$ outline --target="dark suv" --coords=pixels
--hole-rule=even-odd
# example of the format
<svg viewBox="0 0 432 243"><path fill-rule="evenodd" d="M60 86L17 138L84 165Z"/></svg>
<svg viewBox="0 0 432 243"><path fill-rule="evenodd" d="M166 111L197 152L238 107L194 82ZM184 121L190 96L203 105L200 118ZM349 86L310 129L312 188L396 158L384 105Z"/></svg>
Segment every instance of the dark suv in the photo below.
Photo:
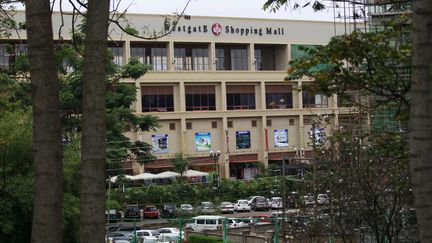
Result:
<svg viewBox="0 0 432 243"><path fill-rule="evenodd" d="M171 203L167 203L169 204L164 204L163 206L162 213L162 217L167 218L173 217L175 216L175 212L176 208L175 204Z"/></svg>
<svg viewBox="0 0 432 243"><path fill-rule="evenodd" d="M257 211L259 210L263 210L268 211L269 209L269 203L267 199L263 197L256 197L252 203L252 206L253 210Z"/></svg>
<svg viewBox="0 0 432 243"><path fill-rule="evenodd" d="M140 218L140 210L138 206L139 205L126 205L125 214L125 218Z"/></svg>

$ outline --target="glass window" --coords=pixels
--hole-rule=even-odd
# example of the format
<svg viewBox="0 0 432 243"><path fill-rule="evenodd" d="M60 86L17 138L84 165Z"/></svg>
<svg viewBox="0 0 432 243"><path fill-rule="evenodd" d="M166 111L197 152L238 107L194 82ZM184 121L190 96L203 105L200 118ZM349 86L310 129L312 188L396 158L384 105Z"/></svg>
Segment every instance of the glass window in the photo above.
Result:
<svg viewBox="0 0 432 243"><path fill-rule="evenodd" d="M213 86L186 86L186 110L188 111L205 110L216 110L215 99L215 87Z"/></svg>
<svg viewBox="0 0 432 243"><path fill-rule="evenodd" d="M217 57L216 68L218 70L248 70L248 55L246 46L218 45L216 47L216 59Z"/></svg>
<svg viewBox="0 0 432 243"><path fill-rule="evenodd" d="M166 86L152 86L148 87L142 87L142 112L161 112L174 111L173 87Z"/></svg>
<svg viewBox="0 0 432 243"><path fill-rule="evenodd" d="M123 61L123 47L121 46L111 46L107 47L111 50L113 57L113 61L116 65L121 66L124 64Z"/></svg>

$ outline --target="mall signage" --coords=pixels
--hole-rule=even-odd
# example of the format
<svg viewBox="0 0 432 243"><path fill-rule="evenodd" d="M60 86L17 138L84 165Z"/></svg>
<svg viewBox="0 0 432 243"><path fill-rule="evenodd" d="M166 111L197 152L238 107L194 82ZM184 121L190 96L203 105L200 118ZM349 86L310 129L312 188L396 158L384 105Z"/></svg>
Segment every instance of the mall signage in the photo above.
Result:
<svg viewBox="0 0 432 243"><path fill-rule="evenodd" d="M252 26L237 26L231 25L223 26L218 23L214 23L210 25L205 24L201 25L177 25L173 30L173 32L181 32L189 34L200 33L211 33L216 36L224 34L231 35L249 36L253 35L256 36L260 36L267 35L265 36L285 35L285 31L283 27L274 27L266 26L262 27Z"/></svg>

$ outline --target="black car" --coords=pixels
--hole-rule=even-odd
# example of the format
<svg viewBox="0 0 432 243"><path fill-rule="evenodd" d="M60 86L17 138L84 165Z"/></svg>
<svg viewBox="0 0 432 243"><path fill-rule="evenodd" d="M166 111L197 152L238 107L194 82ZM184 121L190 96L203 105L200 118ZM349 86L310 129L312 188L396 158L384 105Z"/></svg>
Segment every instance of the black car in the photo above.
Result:
<svg viewBox="0 0 432 243"><path fill-rule="evenodd" d="M138 206L139 205L127 205L125 211L125 218L140 218L140 210Z"/></svg>
<svg viewBox="0 0 432 243"><path fill-rule="evenodd" d="M175 204L169 203L168 204L164 204L163 207L162 213L162 217L167 218L174 217L176 208Z"/></svg>
<svg viewBox="0 0 432 243"><path fill-rule="evenodd" d="M121 219L121 217L120 212L115 209L109 209L111 210L106 210L105 213L106 219L109 219L109 221L116 221Z"/></svg>

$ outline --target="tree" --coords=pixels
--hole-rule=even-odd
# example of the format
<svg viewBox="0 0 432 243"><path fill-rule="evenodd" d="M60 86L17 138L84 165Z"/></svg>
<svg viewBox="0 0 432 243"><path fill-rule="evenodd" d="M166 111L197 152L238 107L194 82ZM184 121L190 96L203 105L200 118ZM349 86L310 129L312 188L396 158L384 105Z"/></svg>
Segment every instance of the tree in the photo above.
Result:
<svg viewBox="0 0 432 243"><path fill-rule="evenodd" d="M50 1L27 1L26 10L27 33L28 39L28 52L30 67L30 72L32 89L33 107L33 155L35 170L35 193L33 211L32 237L32 242L61 242L63 238L62 235L63 177L61 126L59 112L59 82L57 77L53 41L53 33L51 20Z"/></svg>
<svg viewBox="0 0 432 243"><path fill-rule="evenodd" d="M174 170L178 173L180 174L180 181L182 181L184 172L188 169L190 162L188 159L189 158L184 157L182 153L176 153L173 159L171 159L171 162L174 166Z"/></svg>
<svg viewBox="0 0 432 243"><path fill-rule="evenodd" d="M410 122L410 144L409 146L411 155L410 164L410 169L412 177L412 182L415 199L416 213L422 242L428 242L432 241L432 234L431 230L432 224L432 190L430 186L432 182L432 173L431 160L432 142L431 131L432 117L431 112L432 72L430 63L432 63L432 41L430 37L431 33L430 27L432 23L432 8L430 1L424 0L413 1L413 30L412 77L412 92Z"/></svg>
<svg viewBox="0 0 432 243"><path fill-rule="evenodd" d="M83 74L83 122L81 156L81 186L80 209L80 242L101 242L105 241L105 178L106 156L106 138L105 93L107 47L109 4L109 0L102 0L98 1L89 1L87 14L84 59Z"/></svg>

